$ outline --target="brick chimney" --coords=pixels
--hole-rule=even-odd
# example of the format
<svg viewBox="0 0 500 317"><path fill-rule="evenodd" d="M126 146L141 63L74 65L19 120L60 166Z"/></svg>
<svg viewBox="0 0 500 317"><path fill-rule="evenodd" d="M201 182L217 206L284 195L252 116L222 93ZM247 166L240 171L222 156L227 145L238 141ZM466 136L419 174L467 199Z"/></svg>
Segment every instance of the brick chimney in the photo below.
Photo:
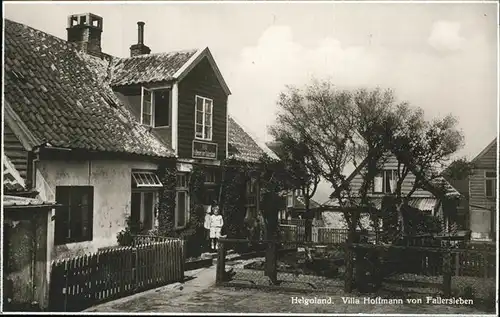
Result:
<svg viewBox="0 0 500 317"><path fill-rule="evenodd" d="M139 21L138 23L137 21L138 29L138 42L130 47L130 55L131 57L141 55L149 54L151 51L149 47L145 45L144 44L144 27L145 23L141 21Z"/></svg>
<svg viewBox="0 0 500 317"><path fill-rule="evenodd" d="M102 53L101 44L101 35L103 28L103 18L91 13L85 13L83 14L76 14L68 16L68 26L67 28L68 42L78 43L81 50L90 53Z"/></svg>

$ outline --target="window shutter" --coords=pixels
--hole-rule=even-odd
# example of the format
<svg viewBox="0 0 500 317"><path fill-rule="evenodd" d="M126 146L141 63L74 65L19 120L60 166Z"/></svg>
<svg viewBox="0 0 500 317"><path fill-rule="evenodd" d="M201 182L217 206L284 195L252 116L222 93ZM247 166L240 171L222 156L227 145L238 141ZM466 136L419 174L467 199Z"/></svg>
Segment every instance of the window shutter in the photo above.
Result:
<svg viewBox="0 0 500 317"><path fill-rule="evenodd" d="M87 197L87 204L86 208L82 208L82 233L85 235L83 236L84 240L87 240L92 241L93 237L93 188L94 187L90 186L88 187L84 187L85 193Z"/></svg>
<svg viewBox="0 0 500 317"><path fill-rule="evenodd" d="M68 233L70 202L70 187L58 186L56 189L56 202L61 205L56 208L55 217L55 244L65 244L68 237Z"/></svg>

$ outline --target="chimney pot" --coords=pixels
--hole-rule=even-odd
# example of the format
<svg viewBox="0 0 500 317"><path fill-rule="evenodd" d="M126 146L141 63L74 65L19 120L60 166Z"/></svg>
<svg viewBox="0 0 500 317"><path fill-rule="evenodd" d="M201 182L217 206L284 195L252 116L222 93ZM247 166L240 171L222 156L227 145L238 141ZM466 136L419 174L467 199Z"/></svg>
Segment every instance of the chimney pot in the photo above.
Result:
<svg viewBox="0 0 500 317"><path fill-rule="evenodd" d="M145 45L144 44L144 27L145 23L141 21L139 21L138 23L137 21L138 29L138 39L137 44L135 44L130 47L130 55L131 57L135 56L148 54L151 52L150 48Z"/></svg>
<svg viewBox="0 0 500 317"><path fill-rule="evenodd" d="M88 53L96 53L100 54L102 50L101 47L101 36L103 24L103 18L91 13L84 13L82 14L75 14L68 16L67 38L68 42L73 42L79 44L80 49Z"/></svg>
<svg viewBox="0 0 500 317"><path fill-rule="evenodd" d="M145 23L141 21L139 21L138 23L137 21L138 29L138 44L144 44L144 27Z"/></svg>

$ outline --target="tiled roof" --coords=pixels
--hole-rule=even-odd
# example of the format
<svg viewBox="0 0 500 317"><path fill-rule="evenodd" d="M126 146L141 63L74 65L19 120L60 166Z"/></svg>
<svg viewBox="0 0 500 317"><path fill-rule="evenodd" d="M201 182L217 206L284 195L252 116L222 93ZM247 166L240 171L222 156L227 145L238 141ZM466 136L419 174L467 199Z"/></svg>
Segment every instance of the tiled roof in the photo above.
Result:
<svg viewBox="0 0 500 317"><path fill-rule="evenodd" d="M445 192L445 196L450 197L459 197L462 195L461 194L455 187L451 185L449 181L447 181L444 177L440 176L431 181L430 183L434 186L438 188L443 188Z"/></svg>
<svg viewBox="0 0 500 317"><path fill-rule="evenodd" d="M34 145L49 144L53 146L97 151L130 153L162 157L173 156L173 151L165 146L144 127L134 120L132 114L122 106L109 85L105 84L106 72L106 60L100 63L89 63L89 56L76 50L76 45L19 23L4 19L5 25L5 80L4 85L5 101L20 118L39 143Z"/></svg>
<svg viewBox="0 0 500 317"><path fill-rule="evenodd" d="M111 86L122 86L140 83L148 83L172 80L174 75L198 50L189 50L173 52L142 55L126 58L115 59L113 63L113 73L111 81Z"/></svg>
<svg viewBox="0 0 500 317"><path fill-rule="evenodd" d="M305 204L304 199L303 197L297 197L295 196L294 208L305 208ZM310 203L310 208L319 208L320 206L321 205L314 200L312 199L310 199L309 205Z"/></svg>
<svg viewBox="0 0 500 317"><path fill-rule="evenodd" d="M4 192L20 192L25 190L25 185L24 180L14 166L8 157L4 153L3 158L3 188Z"/></svg>
<svg viewBox="0 0 500 317"><path fill-rule="evenodd" d="M229 115L228 123L229 145L229 151L228 156L237 160L248 162L258 162L260 158L264 155L264 151L248 133Z"/></svg>

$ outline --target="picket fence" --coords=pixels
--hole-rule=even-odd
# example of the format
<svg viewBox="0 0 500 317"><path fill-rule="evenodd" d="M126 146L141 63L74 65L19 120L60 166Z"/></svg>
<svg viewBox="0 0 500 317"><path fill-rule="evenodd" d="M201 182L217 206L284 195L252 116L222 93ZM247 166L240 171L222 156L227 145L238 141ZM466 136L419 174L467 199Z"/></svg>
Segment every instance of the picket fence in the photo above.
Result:
<svg viewBox="0 0 500 317"><path fill-rule="evenodd" d="M311 234L312 242L318 243L339 244L347 242L348 230L346 229L340 229L325 227L317 227L313 226ZM281 239L282 241L291 242L303 242L306 240L305 231L305 227L301 226L291 225L286 225L280 224Z"/></svg>
<svg viewBox="0 0 500 317"><path fill-rule="evenodd" d="M174 282L184 280L184 256L183 241L178 239L166 241L139 245L132 247L120 247L82 256L52 262L49 298L50 311L59 312L81 311L93 305Z"/></svg>

